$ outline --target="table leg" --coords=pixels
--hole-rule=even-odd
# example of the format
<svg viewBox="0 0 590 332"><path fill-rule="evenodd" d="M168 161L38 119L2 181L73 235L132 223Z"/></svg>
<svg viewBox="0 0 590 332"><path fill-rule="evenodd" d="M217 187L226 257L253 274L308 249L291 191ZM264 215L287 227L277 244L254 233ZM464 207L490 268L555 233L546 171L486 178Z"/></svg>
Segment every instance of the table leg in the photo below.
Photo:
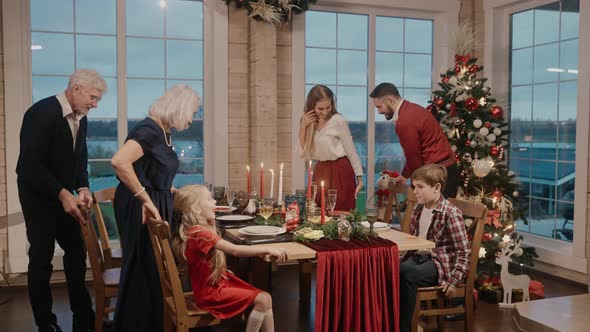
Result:
<svg viewBox="0 0 590 332"><path fill-rule="evenodd" d="M305 303L309 303L311 298L311 287L312 267L313 269L311 260L299 260L299 282L300 302Z"/></svg>
<svg viewBox="0 0 590 332"><path fill-rule="evenodd" d="M252 269L251 267L252 275L251 273L252 278L251 282L253 286L260 289L265 291L269 291L270 289L271 264L259 258L252 258Z"/></svg>

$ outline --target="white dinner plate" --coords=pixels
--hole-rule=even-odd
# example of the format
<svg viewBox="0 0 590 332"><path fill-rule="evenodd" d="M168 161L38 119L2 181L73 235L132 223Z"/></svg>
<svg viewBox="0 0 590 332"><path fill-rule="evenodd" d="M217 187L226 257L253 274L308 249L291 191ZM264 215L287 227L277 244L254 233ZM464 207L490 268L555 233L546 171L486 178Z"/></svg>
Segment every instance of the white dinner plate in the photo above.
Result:
<svg viewBox="0 0 590 332"><path fill-rule="evenodd" d="M389 229L390 226L391 225L383 222L375 222L374 225L374 230L378 231L385 230ZM361 221L362 225L367 228L370 228L370 224L366 221Z"/></svg>
<svg viewBox="0 0 590 332"><path fill-rule="evenodd" d="M250 226L244 227L239 229L239 232L244 235L251 236L272 236L282 234L286 232L285 228L274 226L267 226L261 225L259 226Z"/></svg>
<svg viewBox="0 0 590 332"><path fill-rule="evenodd" d="M229 213L234 211L238 208L234 207L224 206L216 206L214 210L215 212L224 213Z"/></svg>
<svg viewBox="0 0 590 332"><path fill-rule="evenodd" d="M255 218L253 216L247 215L224 215L216 217L216 220L223 221L247 221L252 220Z"/></svg>

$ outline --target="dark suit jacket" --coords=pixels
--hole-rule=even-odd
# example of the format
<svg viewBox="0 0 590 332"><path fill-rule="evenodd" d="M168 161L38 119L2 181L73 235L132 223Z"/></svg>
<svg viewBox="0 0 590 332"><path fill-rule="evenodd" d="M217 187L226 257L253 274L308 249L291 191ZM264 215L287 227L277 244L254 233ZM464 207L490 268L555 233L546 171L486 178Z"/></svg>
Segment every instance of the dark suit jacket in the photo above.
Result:
<svg viewBox="0 0 590 332"><path fill-rule="evenodd" d="M87 118L83 117L80 122L75 151L73 147L72 133L67 121L63 116L62 108L56 96L52 96L37 102L28 109L24 116L20 134L20 152L16 170L19 190L31 192L53 201L58 199L59 192L64 188L70 191L83 187L88 187L87 154L86 134L87 130Z"/></svg>

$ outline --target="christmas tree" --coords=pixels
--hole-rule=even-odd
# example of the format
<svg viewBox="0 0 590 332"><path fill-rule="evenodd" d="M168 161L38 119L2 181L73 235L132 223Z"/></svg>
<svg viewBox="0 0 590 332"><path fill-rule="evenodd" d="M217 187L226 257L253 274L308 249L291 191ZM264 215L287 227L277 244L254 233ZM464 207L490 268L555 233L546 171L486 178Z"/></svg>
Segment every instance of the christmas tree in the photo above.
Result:
<svg viewBox="0 0 590 332"><path fill-rule="evenodd" d="M509 124L505 119L507 114L502 106L498 105L486 83L487 79L479 76L484 68L477 63L477 59L466 52L460 52L454 56L454 65L441 75L440 90L435 90L427 107L437 119L447 136L455 154L456 161L464 181L459 194L460 198L484 204L489 208L483 236L478 271L493 275L499 271L500 266L495 263L495 258L502 248L515 242L518 236L514 230L514 221L520 219L526 221L524 214L526 207L519 198L520 184L516 179L516 174L508 168L506 155L509 145ZM538 257L533 247L523 247L522 254L514 258L517 262L533 266L532 258Z"/></svg>

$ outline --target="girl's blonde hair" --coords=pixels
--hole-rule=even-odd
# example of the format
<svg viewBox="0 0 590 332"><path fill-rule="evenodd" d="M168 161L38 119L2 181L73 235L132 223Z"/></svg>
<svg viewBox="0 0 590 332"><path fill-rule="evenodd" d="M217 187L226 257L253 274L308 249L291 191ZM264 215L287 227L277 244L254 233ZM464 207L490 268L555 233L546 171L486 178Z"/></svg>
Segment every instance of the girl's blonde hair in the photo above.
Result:
<svg viewBox="0 0 590 332"><path fill-rule="evenodd" d="M206 187L199 185L187 185L177 190L174 195L174 202L173 209L180 214L179 233L175 236L173 244L177 258L186 264L186 257L185 252L188 238L196 238L201 230L195 229L189 229L195 226L202 226L216 232L215 226L210 225L206 219L202 216L200 206L200 200L204 197L208 197L210 194ZM220 250L213 248L208 255L208 260L211 265L212 272L208 282L212 285L217 284L221 278L225 278L226 264L225 254ZM208 241L212 241L213 238L208 239L202 235L198 240Z"/></svg>
<svg viewBox="0 0 590 332"><path fill-rule="evenodd" d="M331 101L331 110L330 117L338 113L336 109L336 103L335 96L331 89L326 86L322 85L315 85L309 92L305 104L304 113L313 112L316 106L317 102L327 99ZM317 125L313 122L307 129L305 135L305 142L303 148L304 155L308 155L313 145L314 137Z"/></svg>
<svg viewBox="0 0 590 332"><path fill-rule="evenodd" d="M200 99L196 93L187 84L178 84L169 89L150 106L149 111L149 116L154 116L161 120L163 124L173 127L177 130L180 131L187 129L188 125L186 121L187 117L192 116L192 112L197 110L200 104Z"/></svg>

